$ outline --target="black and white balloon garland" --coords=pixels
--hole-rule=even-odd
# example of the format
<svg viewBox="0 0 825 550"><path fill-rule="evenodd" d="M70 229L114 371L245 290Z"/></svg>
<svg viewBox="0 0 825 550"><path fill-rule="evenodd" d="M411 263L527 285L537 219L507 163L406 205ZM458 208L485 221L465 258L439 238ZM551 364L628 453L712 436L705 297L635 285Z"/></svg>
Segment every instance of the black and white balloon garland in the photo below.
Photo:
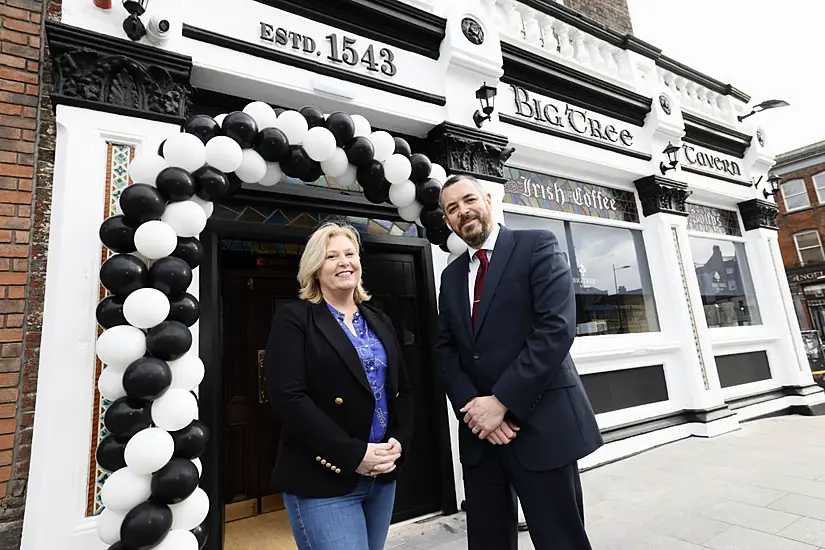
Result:
<svg viewBox="0 0 825 550"><path fill-rule="evenodd" d="M447 173L422 154L413 154L407 141L382 131L373 132L365 117L338 112L326 116L314 107L277 112L264 102L252 102L242 111L216 117L198 115L187 121L180 132L162 143L157 154L137 156L128 169L133 182L118 198L121 213L105 220L100 229L101 242L115 254L100 267L100 281L110 294L100 302L95 315L104 331L97 340L96 354L105 366L97 383L102 396L112 402L103 418L109 435L100 441L95 454L100 467L111 472L100 493L105 508L98 519L98 535L113 550L202 550L208 536L204 522L209 510L210 500L199 484L202 469L199 458L206 448L208 429L199 421L196 391L204 376L204 364L191 349L193 339L190 329L199 319L199 301L187 291L203 252L198 238L213 210L213 202L230 196L245 183L274 186L286 176L314 182L324 173L347 187L358 181L368 201L395 205L402 220L421 223L430 242L456 255L466 247L447 227L437 200Z"/></svg>

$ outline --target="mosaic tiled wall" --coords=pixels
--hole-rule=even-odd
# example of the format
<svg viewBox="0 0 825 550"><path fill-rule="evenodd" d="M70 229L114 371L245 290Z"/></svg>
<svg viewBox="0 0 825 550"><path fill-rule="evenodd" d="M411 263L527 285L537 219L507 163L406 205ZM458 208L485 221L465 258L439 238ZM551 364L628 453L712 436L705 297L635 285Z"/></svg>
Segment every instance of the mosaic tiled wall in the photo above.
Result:
<svg viewBox="0 0 825 550"><path fill-rule="evenodd" d="M95 452L98 442L108 435L103 422L103 416L110 402L102 398L97 389L97 380L102 370L103 366L99 359L96 359L95 377L93 382L95 387L93 422L89 471L89 478L87 508L86 512L87 516L97 515L102 511L103 507L100 496L102 486L109 474L97 466ZM134 147L127 145L112 143L107 143L105 204L105 218L118 214L118 200L122 192L131 182L128 175L128 166L134 155ZM101 258L101 264L107 260L112 254L106 247L102 247ZM104 298L110 293L100 284L99 293L99 300ZM102 328L98 327L98 334L102 333Z"/></svg>

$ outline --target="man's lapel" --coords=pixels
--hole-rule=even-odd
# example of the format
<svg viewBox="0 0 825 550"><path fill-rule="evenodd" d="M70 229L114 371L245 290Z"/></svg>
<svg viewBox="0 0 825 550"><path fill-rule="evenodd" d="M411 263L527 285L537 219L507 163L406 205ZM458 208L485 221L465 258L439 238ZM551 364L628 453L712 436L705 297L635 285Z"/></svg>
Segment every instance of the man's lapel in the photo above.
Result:
<svg viewBox="0 0 825 550"><path fill-rule="evenodd" d="M475 326L474 337L476 337L489 309L497 287L500 281L514 248L515 243L512 232L502 226L498 235L486 276L484 281L479 309Z"/></svg>
<svg viewBox="0 0 825 550"><path fill-rule="evenodd" d="M461 327L468 340L472 340L473 332L470 304L469 291L469 252L465 252L453 261L457 264L455 268L456 274L456 284L458 295L458 305L459 317L461 320Z"/></svg>

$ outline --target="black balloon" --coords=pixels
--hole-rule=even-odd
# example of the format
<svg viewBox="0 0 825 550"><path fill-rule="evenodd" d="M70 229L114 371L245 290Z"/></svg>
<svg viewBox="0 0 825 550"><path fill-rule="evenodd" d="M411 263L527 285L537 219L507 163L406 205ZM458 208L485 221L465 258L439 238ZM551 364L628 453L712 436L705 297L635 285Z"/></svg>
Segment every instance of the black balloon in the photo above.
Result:
<svg viewBox="0 0 825 550"><path fill-rule="evenodd" d="M451 231L446 224L439 227L431 229L426 229L426 236L429 242L435 245L440 246L446 243Z"/></svg>
<svg viewBox="0 0 825 550"><path fill-rule="evenodd" d="M109 546L107 550L133 550L125 545L123 542L119 541L114 544L110 546Z"/></svg>
<svg viewBox="0 0 825 550"><path fill-rule="evenodd" d="M374 145L367 137L359 136L352 139L344 148L350 164L359 167L368 166L374 159L375 152Z"/></svg>
<svg viewBox="0 0 825 550"><path fill-rule="evenodd" d="M373 160L372 162L357 169L357 180L361 186L365 189L369 187L376 187L385 181L383 164L377 160Z"/></svg>
<svg viewBox="0 0 825 550"><path fill-rule="evenodd" d="M192 269L186 261L180 258L173 256L169 256L155 261L149 271L148 278L148 283L151 287L159 290L168 296L177 295L186 291L192 281Z"/></svg>
<svg viewBox="0 0 825 550"><path fill-rule="evenodd" d="M183 324L177 321L165 321L149 330L146 339L147 350L150 355L164 361L172 361L178 359L187 353L191 347L192 343L192 335L189 329Z"/></svg>
<svg viewBox="0 0 825 550"><path fill-rule="evenodd" d="M237 142L243 148L252 148L258 133L258 126L254 119L249 115L241 111L237 111L227 115L224 119L222 125L223 133Z"/></svg>
<svg viewBox="0 0 825 550"><path fill-rule="evenodd" d="M154 400L160 397L170 387L172 380L172 374L171 369L165 361L152 357L142 357L131 363L123 373L123 387L129 397L146 400Z"/></svg>
<svg viewBox="0 0 825 550"><path fill-rule="evenodd" d="M426 207L421 210L420 217L421 223L425 229L430 230L441 229L446 223L443 218L444 214L440 207L430 208L432 207Z"/></svg>
<svg viewBox="0 0 825 550"><path fill-rule="evenodd" d="M254 150L259 153L264 160L271 162L280 162L286 159L290 153L290 147L288 139L282 130L273 127L269 127L262 130L257 134L254 145Z"/></svg>
<svg viewBox="0 0 825 550"><path fill-rule="evenodd" d="M123 305L126 298L122 296L108 296L100 301L96 309L96 318L100 326L106 329L116 326L125 325L129 324L123 314Z"/></svg>
<svg viewBox="0 0 825 550"><path fill-rule="evenodd" d="M446 253L451 254L451 252L445 241L443 244L439 245L439 248Z"/></svg>
<svg viewBox="0 0 825 550"><path fill-rule="evenodd" d="M124 451L127 443L119 441L112 435L108 435L99 442L96 454L96 460L98 465L102 468L112 473L122 468L126 467Z"/></svg>
<svg viewBox="0 0 825 550"><path fill-rule="evenodd" d="M205 522L200 525L191 531L195 535L198 542L198 550L203 550L206 544L208 537L208 528L206 522Z"/></svg>
<svg viewBox="0 0 825 550"><path fill-rule="evenodd" d="M145 287L148 281L148 269L142 260L131 254L117 254L106 260L100 269L100 282L111 294L125 296L138 289Z"/></svg>
<svg viewBox="0 0 825 550"><path fill-rule="evenodd" d="M376 185L364 187L363 192L366 199L372 203L376 204L380 204L385 202L389 202L389 192L391 184L385 180L384 181Z"/></svg>
<svg viewBox="0 0 825 550"><path fill-rule="evenodd" d="M177 257L182 259L193 269L197 268L200 264L203 258L203 248L198 238L194 237L178 237L178 244L176 248L172 253L172 257Z"/></svg>
<svg viewBox="0 0 825 550"><path fill-rule="evenodd" d="M334 136L338 147L342 147L351 141L355 136L355 124L350 115L342 112L336 112L328 115L326 122L326 126Z"/></svg>
<svg viewBox="0 0 825 550"><path fill-rule="evenodd" d="M187 427L177 431L169 432L173 439L174 443L174 457L193 459L200 457L205 450L209 437L209 431L204 423L196 419Z"/></svg>
<svg viewBox="0 0 825 550"><path fill-rule="evenodd" d="M120 532L121 540L127 547L136 550L148 550L158 545L167 535L172 527L173 515L168 505L150 500L141 503L130 510L123 519Z"/></svg>
<svg viewBox="0 0 825 550"><path fill-rule="evenodd" d="M99 231L99 236L103 244L115 253L126 253L135 251L134 235L139 224L122 215L117 215L107 218L101 225Z"/></svg>
<svg viewBox="0 0 825 550"><path fill-rule="evenodd" d="M184 293L170 299L170 313L166 320L172 320L180 322L187 326L191 327L198 320L200 313L200 308L198 300L189 293Z"/></svg>
<svg viewBox="0 0 825 550"><path fill-rule="evenodd" d="M319 162L313 161L309 169L300 176L301 180L305 182L310 183L317 181L323 174L323 170Z"/></svg>
<svg viewBox="0 0 825 550"><path fill-rule="evenodd" d="M128 217L141 224L153 220L159 220L165 211L166 201L159 191L156 188L146 184L132 184L122 191L119 200L122 212Z"/></svg>
<svg viewBox="0 0 825 550"><path fill-rule="evenodd" d="M168 167L161 171L156 178L156 186L161 195L169 202L178 202L190 199L195 193L195 181L188 171L178 167Z"/></svg>
<svg viewBox="0 0 825 550"><path fill-rule="evenodd" d="M325 121L323 113L320 109L312 106L304 106L299 111L304 117L307 121L309 129L311 128L325 125Z"/></svg>
<svg viewBox="0 0 825 550"><path fill-rule="evenodd" d="M205 165L191 174L195 184L195 193L202 199L208 201L215 201L227 195L230 188L230 184L229 179L225 173L211 166Z"/></svg>
<svg viewBox="0 0 825 550"><path fill-rule="evenodd" d="M165 158L164 152L164 148L166 141L167 140L163 140L160 144L158 148L157 154L160 156Z"/></svg>
<svg viewBox="0 0 825 550"><path fill-rule="evenodd" d="M195 135L205 144L211 139L221 134L221 126L210 116L201 114L191 118L184 124L183 128L184 132Z"/></svg>
<svg viewBox="0 0 825 550"><path fill-rule="evenodd" d="M138 399L131 398L127 396L118 399L111 403L104 415L104 424L109 433L113 435L122 441L127 440L140 431L149 427L152 421L151 416L151 403Z"/></svg>
<svg viewBox="0 0 825 550"><path fill-rule="evenodd" d="M438 207L441 190L441 185L437 180L430 178L416 185L416 196L418 201L424 206L433 208Z"/></svg>
<svg viewBox="0 0 825 550"><path fill-rule="evenodd" d="M151 493L154 500L166 504L177 504L191 495L199 485L199 472L193 461L183 458L173 458L162 468L153 474L151 482Z"/></svg>
<svg viewBox="0 0 825 550"><path fill-rule="evenodd" d="M300 146L292 146L288 157L281 162L280 166L284 174L293 178L300 178L310 170L313 162L304 149Z"/></svg>
<svg viewBox="0 0 825 550"><path fill-rule="evenodd" d="M430 160L424 154L415 154L410 156L410 162L412 166L412 172L410 178L414 183L420 183L429 178L432 166Z"/></svg>
<svg viewBox="0 0 825 550"><path fill-rule="evenodd" d="M405 139L398 137L394 137L395 147L394 154L400 154L408 158L412 155L411 148L409 144Z"/></svg>
<svg viewBox="0 0 825 550"><path fill-rule="evenodd" d="M230 186L228 191L227 196L230 196L242 189L243 183L237 175L233 172L227 174Z"/></svg>

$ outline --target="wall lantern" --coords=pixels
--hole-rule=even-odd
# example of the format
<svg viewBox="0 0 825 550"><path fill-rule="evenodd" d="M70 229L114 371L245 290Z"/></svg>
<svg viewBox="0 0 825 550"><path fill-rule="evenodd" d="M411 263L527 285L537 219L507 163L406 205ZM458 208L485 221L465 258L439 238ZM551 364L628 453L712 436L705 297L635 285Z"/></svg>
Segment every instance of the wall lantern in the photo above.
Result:
<svg viewBox="0 0 825 550"><path fill-rule="evenodd" d="M745 119L759 112L770 109L782 107L789 106L789 103L783 100L778 100L774 99L764 101L752 107L751 112L745 115L741 115L736 118L741 122Z"/></svg>
<svg viewBox="0 0 825 550"><path fill-rule="evenodd" d="M767 180L770 186L770 191L766 189L763 190L763 194L766 199L771 196L775 197L779 193L781 185L782 179L781 177L775 174L771 174Z"/></svg>
<svg viewBox="0 0 825 550"><path fill-rule="evenodd" d="M136 41L140 40L146 33L146 29L139 17L145 13L149 0L123 0L123 6L130 15L123 21L123 28L126 34L131 40Z"/></svg>
<svg viewBox="0 0 825 550"><path fill-rule="evenodd" d="M660 164L660 168L663 175L668 171L676 168L679 161L679 152L681 148L672 144L673 143L669 142L667 147L662 151L668 156L669 166L662 162Z"/></svg>
<svg viewBox="0 0 825 550"><path fill-rule="evenodd" d="M495 97L497 93L496 87L488 86L485 81L484 84L477 90L475 94L480 103L482 108L481 111L476 110L472 118L479 129L485 121L491 119L491 115L494 110Z"/></svg>

